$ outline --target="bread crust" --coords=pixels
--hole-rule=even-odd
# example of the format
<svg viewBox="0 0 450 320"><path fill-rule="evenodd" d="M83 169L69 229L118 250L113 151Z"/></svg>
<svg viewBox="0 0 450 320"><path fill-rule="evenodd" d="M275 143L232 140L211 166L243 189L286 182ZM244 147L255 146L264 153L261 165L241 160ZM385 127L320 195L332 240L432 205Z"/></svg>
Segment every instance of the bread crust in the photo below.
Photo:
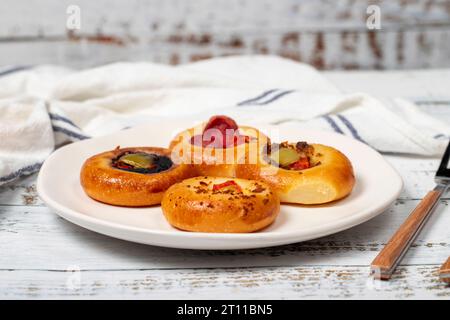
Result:
<svg viewBox="0 0 450 320"><path fill-rule="evenodd" d="M169 145L169 149L181 159L184 163L193 164L198 174L202 176L227 177L231 178L236 177L236 166L239 162L245 160L249 154L257 155L270 140L267 136L255 128L247 126L239 126L239 132L243 135L247 135L255 139L248 143L243 143L234 147L226 148L211 148L194 145L190 142L192 137L195 135L201 134L206 123L200 125L183 131L176 135Z"/></svg>
<svg viewBox="0 0 450 320"><path fill-rule="evenodd" d="M236 177L241 178L259 180L268 183L279 196L282 203L313 204L322 204L340 199L348 195L352 190L355 183L355 178L352 166L350 161L344 154L332 147L320 144L310 144L314 147L313 162L318 163L320 160L320 164L307 169L299 170L288 170L276 167L268 163L260 156L257 164L245 164L239 165L236 169Z"/></svg>
<svg viewBox="0 0 450 320"><path fill-rule="evenodd" d="M190 177L195 176L195 172L191 166L187 165L174 163L169 169L158 173L144 174L121 170L111 166L113 159L128 151L152 153L164 156L170 157L170 150L164 148L152 147L137 147L133 148L123 148L105 152L95 155L86 160L82 167L80 174L80 181L83 188L87 195L98 201L113 205L134 207L155 205L160 203L164 192L173 184Z"/></svg>
<svg viewBox="0 0 450 320"><path fill-rule="evenodd" d="M163 212L168 222L173 226L182 230L197 232L234 233L244 233L257 231L271 224L279 214L280 204L277 194L272 191L268 185L262 182L232 178L242 189L242 193L225 190L221 192L213 190L213 185L222 183L230 180L229 178L213 177L196 177L185 180L170 187L164 195L161 203Z"/></svg>

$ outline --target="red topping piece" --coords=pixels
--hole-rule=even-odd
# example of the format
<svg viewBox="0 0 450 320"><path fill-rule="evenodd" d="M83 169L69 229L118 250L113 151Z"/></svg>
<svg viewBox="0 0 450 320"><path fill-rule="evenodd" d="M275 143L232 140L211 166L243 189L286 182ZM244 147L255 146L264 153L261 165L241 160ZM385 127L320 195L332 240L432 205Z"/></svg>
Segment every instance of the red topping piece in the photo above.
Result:
<svg viewBox="0 0 450 320"><path fill-rule="evenodd" d="M234 189L239 192L242 192L242 190L240 186L234 181L233 180L229 180L223 183L213 185L213 191L216 191L223 190L226 188L230 188Z"/></svg>
<svg viewBox="0 0 450 320"><path fill-rule="evenodd" d="M299 170L306 169L310 167L310 163L308 158L306 157L302 157L304 158L301 158L297 161L291 164L289 167L294 170Z"/></svg>
<svg viewBox="0 0 450 320"><path fill-rule="evenodd" d="M242 143L247 143L250 141L250 137L240 135L238 130L238 126L236 122L232 119L226 116L222 115L218 115L210 118L204 129L202 136L203 146L218 148L226 148L231 146L235 146Z"/></svg>
<svg viewBox="0 0 450 320"><path fill-rule="evenodd" d="M130 165L129 165L122 163L117 163L115 166L120 169L132 169L134 168Z"/></svg>
<svg viewBox="0 0 450 320"><path fill-rule="evenodd" d="M204 131L205 131L212 128L217 129L224 135L225 135L227 129L230 130L237 130L238 126L236 122L232 119L226 116L222 115L218 115L210 118L208 122L205 127Z"/></svg>

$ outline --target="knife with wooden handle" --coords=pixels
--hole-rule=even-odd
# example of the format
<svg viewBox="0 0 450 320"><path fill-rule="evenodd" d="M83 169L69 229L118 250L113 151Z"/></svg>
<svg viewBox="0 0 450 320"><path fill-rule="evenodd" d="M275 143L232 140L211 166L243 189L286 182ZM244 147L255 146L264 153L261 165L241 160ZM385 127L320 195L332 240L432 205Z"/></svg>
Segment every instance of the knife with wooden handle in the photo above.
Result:
<svg viewBox="0 0 450 320"><path fill-rule="evenodd" d="M450 142L449 142L436 175L435 180L437 184L435 188L427 194L400 227L373 261L371 265L371 272L375 279L385 280L389 280L395 269L431 215L438 204L441 197L445 192L450 184L450 170L449 166L450 150Z"/></svg>
<svg viewBox="0 0 450 320"><path fill-rule="evenodd" d="M449 283L450 283L450 257L448 257L447 261L442 265L439 271L439 276L442 282L443 281Z"/></svg>

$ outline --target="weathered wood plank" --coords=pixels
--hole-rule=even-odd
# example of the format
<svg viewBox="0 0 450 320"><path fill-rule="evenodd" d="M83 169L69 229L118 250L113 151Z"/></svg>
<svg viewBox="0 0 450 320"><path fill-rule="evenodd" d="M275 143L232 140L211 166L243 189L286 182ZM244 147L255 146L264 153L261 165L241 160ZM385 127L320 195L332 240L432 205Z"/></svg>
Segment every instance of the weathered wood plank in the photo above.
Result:
<svg viewBox="0 0 450 320"><path fill-rule="evenodd" d="M389 210L368 222L343 232L323 238L296 244L265 249L222 251L209 251L179 250L135 244L103 236L76 226L62 219L45 207L0 207L0 264L0 269L41 269L64 270L70 265L76 265L85 270L112 269L127 269L223 267L278 266L324 265L368 265L417 203L419 201L397 201ZM412 247L402 263L406 265L415 264L438 264L445 260L450 250L450 238L448 232L450 221L448 201L442 201L441 205Z"/></svg>
<svg viewBox="0 0 450 320"><path fill-rule="evenodd" d="M22 178L2 186L0 186L0 205L18 205L27 206L44 205L37 193L36 188L36 182L37 174L34 174L27 177Z"/></svg>
<svg viewBox="0 0 450 320"><path fill-rule="evenodd" d="M30 271L0 271L0 298L7 299L51 298L74 299L78 298L99 299L184 299L188 296L200 299L277 299L450 299L450 289L438 279L438 265L401 267L390 282L373 281L368 276L368 267L348 266L318 267L293 267L216 269L176 270L92 271L70 272Z"/></svg>
<svg viewBox="0 0 450 320"><path fill-rule="evenodd" d="M382 27L390 29L398 29L402 26L413 28L426 25L441 26L448 25L450 16L448 1L409 0L339 0L335 1L321 0L280 0L275 3L269 0L199 0L195 1L173 0L129 0L125 5L122 1L100 0L94 2L87 0L40 0L39 4L16 0L3 0L0 16L5 27L0 30L0 37L62 36L66 34L66 10L69 5L77 5L81 10L81 30L86 33L111 33L126 36L133 36L142 32L168 34L175 32L194 32L205 31L214 32L236 30L244 30L261 33L265 30L284 31L292 28L307 30L330 30L350 28L366 29L367 11L368 5L379 5L382 16ZM17 16L22 18L19 22ZM198 41L200 45L205 42Z"/></svg>
<svg viewBox="0 0 450 320"><path fill-rule="evenodd" d="M399 156L385 155L385 159L393 166L402 177L404 184L403 189L398 199L400 200L417 199L422 199L427 192L433 188L435 184L434 179L435 173L440 163L440 159L432 158L418 158L406 156ZM447 194L442 198L449 199L450 195Z"/></svg>
<svg viewBox="0 0 450 320"><path fill-rule="evenodd" d="M86 67L118 60L147 60L175 64L233 54L276 54L296 60L310 63L321 69L387 69L440 67L449 66L450 12L447 1L410 0L376 1L367 0L357 1L348 0L332 1L322 0L312 1L282 0L274 2L269 0L194 1L170 0L137 0L124 2L103 0L94 2L85 0L41 1L37 5L22 1L2 0L0 38L0 61L5 64L18 62L32 64L57 63L78 67ZM81 10L81 29L71 33L66 30L66 8L70 5L78 5ZM372 4L379 5L381 12L381 29L374 32L366 29L367 7Z"/></svg>
<svg viewBox="0 0 450 320"><path fill-rule="evenodd" d="M17 64L35 65L44 64L57 64L77 68L87 68L118 61L142 61L146 60L166 64L179 64L217 57L244 54L269 54L282 56L293 60L310 64L321 70L389 69L436 68L450 67L450 62L447 58L450 54L450 50L447 46L450 38L450 28L442 30L377 32L375 37L383 53L376 58L370 54L369 39L371 33L365 32L354 32L354 39L364 39L351 42L352 52L347 52L344 35L350 33L333 34L325 34L321 32L309 32L297 34L302 41L295 45L290 45L286 48L283 44L283 38L288 37L289 33L282 35L268 35L264 36L244 35L242 40L235 40L233 35L215 35L212 44L206 45L190 44L174 44L162 39L145 38L142 42L119 45L114 43L123 41L109 36L88 36L72 39L56 39L40 38L22 41L0 41L0 65ZM408 42L401 54L393 41L389 41L390 38L398 38L404 33L407 38L418 37L421 33L431 44L433 54L429 53L430 49L421 48L415 41ZM245 41L246 45L236 45L239 47L223 47L220 43L239 43ZM406 56L392 61L388 59L389 55ZM384 43L394 43L393 45L380 46ZM193 36L187 35L186 38L190 39Z"/></svg>

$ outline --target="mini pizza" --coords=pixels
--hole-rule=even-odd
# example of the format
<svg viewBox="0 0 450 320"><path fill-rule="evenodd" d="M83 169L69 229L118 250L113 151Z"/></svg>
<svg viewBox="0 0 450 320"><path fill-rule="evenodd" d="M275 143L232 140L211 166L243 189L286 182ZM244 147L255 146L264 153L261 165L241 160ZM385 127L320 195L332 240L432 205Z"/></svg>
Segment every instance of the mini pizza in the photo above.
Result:
<svg viewBox="0 0 450 320"><path fill-rule="evenodd" d="M267 183L236 178L202 177L195 177L173 185L166 192L161 203L163 212L168 222L173 226L181 230L199 232L232 233L244 233L257 231L271 224L278 215L280 208L279 198L270 188Z"/></svg>
<svg viewBox="0 0 450 320"><path fill-rule="evenodd" d="M351 192L355 183L355 179L351 162L343 153L331 147L320 144L309 144L305 142L292 143L284 142L280 144L273 143L267 146L259 156L256 164L240 164L235 171L238 178L261 180L271 186L278 194L281 202L303 204L322 204L343 198Z"/></svg>
<svg viewBox="0 0 450 320"><path fill-rule="evenodd" d="M174 163L171 158L171 154L168 149L152 147L120 148L118 146L115 150L104 152L87 159L82 167L80 175L81 185L88 196L98 201L113 205L134 207L160 204L164 192L173 184L193 176L193 168L188 165Z"/></svg>
<svg viewBox="0 0 450 320"><path fill-rule="evenodd" d="M257 156L263 148L269 141L268 137L255 128L244 126L238 126L234 120L225 116L212 116L208 122L186 130L178 134L172 141L169 147L178 158L182 159L183 163L192 164L195 166L199 175L227 177L235 177L236 164L245 159L250 154Z"/></svg>

